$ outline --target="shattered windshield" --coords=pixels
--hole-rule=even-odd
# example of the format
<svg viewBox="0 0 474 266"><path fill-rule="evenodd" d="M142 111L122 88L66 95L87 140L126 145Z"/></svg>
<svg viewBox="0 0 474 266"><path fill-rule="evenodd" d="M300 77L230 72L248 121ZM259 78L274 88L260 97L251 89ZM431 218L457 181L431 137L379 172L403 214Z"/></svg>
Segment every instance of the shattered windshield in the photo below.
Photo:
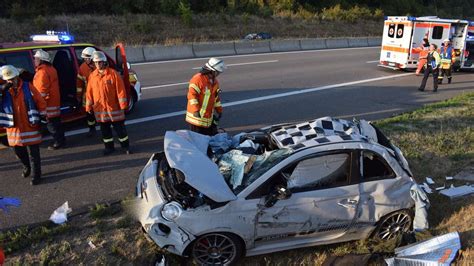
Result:
<svg viewBox="0 0 474 266"><path fill-rule="evenodd" d="M285 149L281 149L265 152L264 154L256 156L256 157L249 171L244 174L243 178L242 183L234 188L233 191L237 194L256 180L262 175L274 166L286 158L293 153L293 149L286 148Z"/></svg>

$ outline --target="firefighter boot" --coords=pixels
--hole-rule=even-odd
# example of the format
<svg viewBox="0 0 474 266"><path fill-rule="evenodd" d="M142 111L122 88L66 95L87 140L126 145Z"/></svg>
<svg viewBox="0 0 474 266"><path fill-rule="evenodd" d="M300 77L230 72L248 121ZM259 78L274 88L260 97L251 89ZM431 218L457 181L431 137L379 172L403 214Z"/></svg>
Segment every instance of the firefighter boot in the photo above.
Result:
<svg viewBox="0 0 474 266"><path fill-rule="evenodd" d="M453 77L449 77L448 80L448 84L451 84L452 78Z"/></svg>
<svg viewBox="0 0 474 266"><path fill-rule="evenodd" d="M105 156L109 155L115 151L114 145L113 141L111 142L106 142L104 143L105 147L104 152L103 150L103 155Z"/></svg>
<svg viewBox="0 0 474 266"><path fill-rule="evenodd" d="M24 166L23 169L22 173L22 177L26 178L30 176L31 172L31 167L29 166Z"/></svg>

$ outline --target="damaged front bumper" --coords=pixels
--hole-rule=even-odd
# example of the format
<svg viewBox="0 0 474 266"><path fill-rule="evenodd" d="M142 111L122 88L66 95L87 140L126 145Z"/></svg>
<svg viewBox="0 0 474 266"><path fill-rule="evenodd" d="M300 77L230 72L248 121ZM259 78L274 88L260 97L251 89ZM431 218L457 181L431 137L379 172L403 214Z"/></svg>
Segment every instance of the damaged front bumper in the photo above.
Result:
<svg viewBox="0 0 474 266"><path fill-rule="evenodd" d="M136 188L136 197L130 207L132 214L141 224L147 236L161 248L165 249L170 252L184 257L185 248L193 241L195 237L181 228L175 222L165 220L161 215L161 210L167 202L165 201L156 178L157 162L152 155L152 157L140 174Z"/></svg>

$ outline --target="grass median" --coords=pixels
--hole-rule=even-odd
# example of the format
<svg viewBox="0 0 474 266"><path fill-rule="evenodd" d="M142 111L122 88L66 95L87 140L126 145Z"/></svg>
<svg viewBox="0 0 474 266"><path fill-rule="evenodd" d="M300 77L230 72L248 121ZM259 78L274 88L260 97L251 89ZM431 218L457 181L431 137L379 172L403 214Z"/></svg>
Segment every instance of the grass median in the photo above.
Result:
<svg viewBox="0 0 474 266"><path fill-rule="evenodd" d="M65 225L59 226L47 224L31 228L26 227L13 231L0 233L0 240L7 256L7 263L24 265L36 263L55 264L122 264L126 263L141 264L149 264L153 262L156 254L164 252L147 240L141 230L140 226L125 214L120 205L108 205L98 204L91 208L89 213L74 217ZM379 128L394 142L401 148L408 160L417 181L422 182L426 176L430 176L440 185L444 184L446 176L452 176L474 165L474 93L467 93L442 102L431 104L416 110L376 122ZM474 262L474 196L468 196L458 200L451 201L438 193L429 194L431 205L429 212L430 230L416 235L419 240L458 230L460 234L462 247L461 256L455 264L460 265L469 265ZM366 240L293 250L246 258L240 261L246 265L320 265L330 254L341 255L351 253L381 252L387 255L393 251L396 242L381 244ZM465 181L455 180L454 185L463 185ZM177 256L170 256L171 262L178 262Z"/></svg>

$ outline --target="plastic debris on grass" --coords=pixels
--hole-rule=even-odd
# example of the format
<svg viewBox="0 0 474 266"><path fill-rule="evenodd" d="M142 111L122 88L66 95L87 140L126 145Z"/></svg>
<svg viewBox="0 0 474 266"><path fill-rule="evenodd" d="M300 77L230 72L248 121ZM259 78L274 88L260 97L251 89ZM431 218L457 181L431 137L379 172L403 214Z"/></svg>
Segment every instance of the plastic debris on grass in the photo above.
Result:
<svg viewBox="0 0 474 266"><path fill-rule="evenodd" d="M457 255L458 250L461 248L460 238L458 232L454 232L436 237L420 242L395 249L395 257L386 259L385 260L388 266L414 266L449 265L453 262Z"/></svg>
<svg viewBox="0 0 474 266"><path fill-rule="evenodd" d="M66 222L67 220L67 214L71 212L72 210L73 209L69 208L68 201L66 201L66 202L54 211L50 217L50 219L53 223L58 224L62 224Z"/></svg>

